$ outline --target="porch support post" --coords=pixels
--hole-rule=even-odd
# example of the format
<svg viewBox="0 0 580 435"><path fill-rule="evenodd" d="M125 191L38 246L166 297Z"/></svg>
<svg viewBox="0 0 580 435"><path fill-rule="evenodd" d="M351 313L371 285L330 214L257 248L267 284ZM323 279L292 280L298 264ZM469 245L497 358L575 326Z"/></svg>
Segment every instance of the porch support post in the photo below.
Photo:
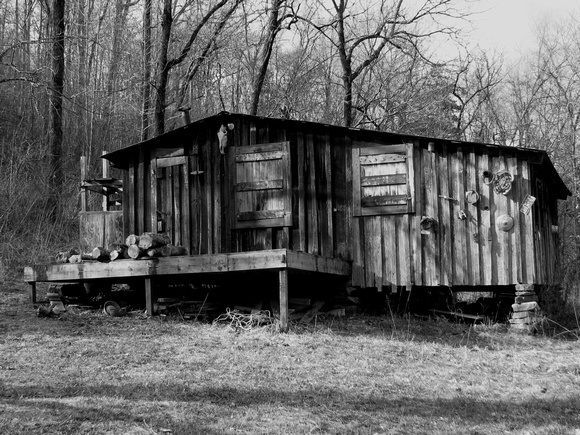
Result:
<svg viewBox="0 0 580 435"><path fill-rule="evenodd" d="M37 298L37 294L36 282L29 282L30 286L29 291L29 301L32 303L36 303L37 301L36 296Z"/></svg>
<svg viewBox="0 0 580 435"><path fill-rule="evenodd" d="M146 307L146 311L148 316L152 316L153 314L153 309L152 288L152 283L151 278L145 278L145 289Z"/></svg>
<svg viewBox="0 0 580 435"><path fill-rule="evenodd" d="M279 282L280 316L280 332L288 332L288 269L283 269L279 271Z"/></svg>

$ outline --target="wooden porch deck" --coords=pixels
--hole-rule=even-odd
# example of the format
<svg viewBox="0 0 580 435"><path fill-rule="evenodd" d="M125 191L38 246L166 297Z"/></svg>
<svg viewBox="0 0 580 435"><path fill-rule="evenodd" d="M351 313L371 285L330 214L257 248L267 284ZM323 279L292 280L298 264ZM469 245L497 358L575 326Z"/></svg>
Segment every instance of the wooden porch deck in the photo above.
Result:
<svg viewBox="0 0 580 435"><path fill-rule="evenodd" d="M352 274L350 262L335 258L327 258L286 249L223 254L214 254L144 259L140 260L119 260L107 263L93 262L41 265L24 267L24 280L30 284L29 296L32 303L36 302L36 282L88 282L98 280L121 280L125 278L144 278L147 314L152 315L153 307L152 282L158 277L197 274L206 274L268 270L278 271L280 303L280 324L282 331L288 328L288 272L295 271L317 273L348 277Z"/></svg>

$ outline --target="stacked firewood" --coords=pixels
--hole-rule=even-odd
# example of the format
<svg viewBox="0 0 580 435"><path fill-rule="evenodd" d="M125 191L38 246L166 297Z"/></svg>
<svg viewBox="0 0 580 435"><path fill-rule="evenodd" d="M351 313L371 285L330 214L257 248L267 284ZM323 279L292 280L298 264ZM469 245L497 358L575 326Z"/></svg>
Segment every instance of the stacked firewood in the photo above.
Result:
<svg viewBox="0 0 580 435"><path fill-rule="evenodd" d="M167 235L155 233L145 233L139 236L133 234L128 236L125 242L127 249L127 258L136 259L147 257L164 257L186 255L187 251L186 248L179 246L171 245L171 240Z"/></svg>
<svg viewBox="0 0 580 435"><path fill-rule="evenodd" d="M172 256L187 255L187 251L184 247L172 245L169 237L165 234L149 233L144 233L140 235L133 234L127 237L124 244L112 244L106 249L102 247L96 247L89 253L82 253L75 248L57 253L56 258L56 262L61 263L79 263L89 260L104 262L114 261L120 259L143 259L157 257L167 257Z"/></svg>

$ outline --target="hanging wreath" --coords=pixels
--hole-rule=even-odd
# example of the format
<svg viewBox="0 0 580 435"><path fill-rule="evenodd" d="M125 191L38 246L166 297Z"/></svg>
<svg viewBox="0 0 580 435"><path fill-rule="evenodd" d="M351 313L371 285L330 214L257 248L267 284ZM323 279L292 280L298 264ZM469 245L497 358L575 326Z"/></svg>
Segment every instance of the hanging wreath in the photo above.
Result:
<svg viewBox="0 0 580 435"><path fill-rule="evenodd" d="M501 170L503 171L498 172L495 177L493 183L494 192L497 194L501 194L506 195L511 189L513 180L513 176L506 170Z"/></svg>

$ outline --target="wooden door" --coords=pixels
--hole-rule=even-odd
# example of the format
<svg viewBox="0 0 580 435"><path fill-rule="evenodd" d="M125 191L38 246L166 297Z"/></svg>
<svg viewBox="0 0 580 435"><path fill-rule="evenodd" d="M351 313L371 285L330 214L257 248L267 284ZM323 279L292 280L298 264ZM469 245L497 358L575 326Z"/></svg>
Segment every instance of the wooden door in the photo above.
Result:
<svg viewBox="0 0 580 435"><path fill-rule="evenodd" d="M277 142L250 146L236 147L234 152L235 168L233 179L235 196L232 220L232 229L280 227L288 227L292 225L291 188L291 178L289 147L289 142Z"/></svg>
<svg viewBox="0 0 580 435"><path fill-rule="evenodd" d="M178 157L156 158L156 178L157 182L156 191L156 229L158 233L164 233L170 236L173 245L189 247L189 234L190 230L189 223L189 202L188 198L189 188L189 163L187 155Z"/></svg>

